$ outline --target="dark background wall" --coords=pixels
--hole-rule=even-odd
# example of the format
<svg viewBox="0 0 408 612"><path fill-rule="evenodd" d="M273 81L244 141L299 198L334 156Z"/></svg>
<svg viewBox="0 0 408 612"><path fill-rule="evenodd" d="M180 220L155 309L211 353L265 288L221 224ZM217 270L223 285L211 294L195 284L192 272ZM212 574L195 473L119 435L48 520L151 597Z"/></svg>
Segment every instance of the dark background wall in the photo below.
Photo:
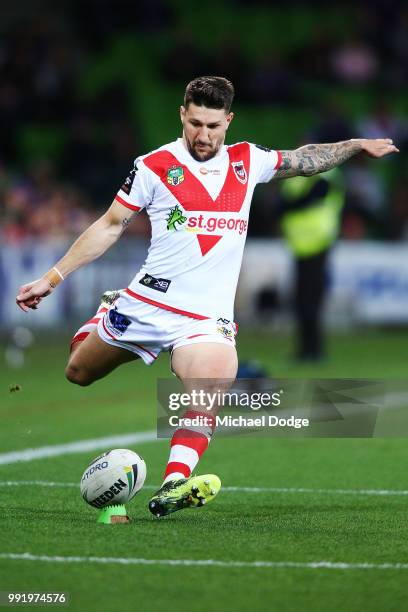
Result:
<svg viewBox="0 0 408 612"><path fill-rule="evenodd" d="M358 2L349 3L299 2L279 3L259 1L249 3L239 0L209 1L202 5L174 0L124 1L94 0L53 2L40 0L3 5L0 14L0 197L2 239L13 242L32 236L46 239L76 234L109 204L135 157L176 138L180 132L178 110L187 81L201 74L218 74L230 78L236 87L235 120L229 133L229 141L248 140L276 148L293 148L307 141L332 141L355 137L393 137L402 150L400 157L374 164L360 158L346 167L347 200L342 231L344 239L404 239L408 236L407 159L404 151L407 138L408 11L403 2ZM259 188L254 205L249 235L277 235L275 213L276 185ZM150 229L142 216L131 231L145 235Z"/></svg>

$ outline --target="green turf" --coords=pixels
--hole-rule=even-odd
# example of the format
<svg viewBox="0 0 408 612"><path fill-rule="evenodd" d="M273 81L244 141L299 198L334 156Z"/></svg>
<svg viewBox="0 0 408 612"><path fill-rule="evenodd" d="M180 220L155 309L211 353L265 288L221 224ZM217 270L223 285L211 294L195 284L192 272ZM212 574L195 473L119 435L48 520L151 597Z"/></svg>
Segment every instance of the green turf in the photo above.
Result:
<svg viewBox="0 0 408 612"><path fill-rule="evenodd" d="M70 556L86 556L161 559L214 559L226 561L341 561L349 563L408 563L408 539L407 514L408 496L355 495L321 492L279 492L249 493L222 491L214 504L199 510L184 511L157 521L145 509L153 486L159 484L168 453L167 440L136 445L148 465L146 488L127 507L133 523L114 526L96 525L97 512L82 501L77 489L36 486L0 486L1 531L0 538L1 552ZM408 591L408 570L355 570L142 566L50 563L0 559L0 590L65 590L71 592L70 610L149 610L153 608L244 611L255 605L258 610L379 610L405 610ZM166 355L152 369L129 363L105 380L85 389L69 385L62 376L66 350L60 341L43 346L38 342L28 351L26 366L21 370L1 369L0 452L155 428L155 378L169 375ZM236 486L320 489L408 489L406 470L407 446L405 439L346 440L326 439L307 440L228 438L216 438L200 464L199 473L217 472L226 487ZM330 341L330 358L324 365L301 367L289 363L290 341L284 335L240 333L240 358L258 358L275 377L404 377L408 333L368 333L333 337ZM77 483L88 461L99 452L92 452L0 466L0 482L37 480ZM22 390L9 395L8 384L18 382Z"/></svg>

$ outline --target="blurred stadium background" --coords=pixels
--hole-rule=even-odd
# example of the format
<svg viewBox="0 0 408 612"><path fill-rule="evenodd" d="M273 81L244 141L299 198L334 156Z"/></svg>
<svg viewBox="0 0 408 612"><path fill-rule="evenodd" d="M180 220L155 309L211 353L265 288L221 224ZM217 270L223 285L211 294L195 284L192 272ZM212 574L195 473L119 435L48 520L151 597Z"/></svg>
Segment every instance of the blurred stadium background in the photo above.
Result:
<svg viewBox="0 0 408 612"><path fill-rule="evenodd" d="M408 271L400 264L407 259L408 218L407 121L408 10L403 2L306 3L292 1L284 7L272 2L210 1L198 9L195 3L159 0L115 3L107 0L61 1L38 0L7 4L1 8L0 79L0 188L1 239L0 276L4 295L0 305L0 329L7 334L16 325L69 328L89 316L101 291L125 285L144 258L149 239L149 223L144 213L133 223L117 249L72 277L34 316L24 317L13 304L17 286L40 274L54 262L78 234L108 206L136 157L180 135L178 112L185 84L196 75L217 73L229 77L236 86L235 120L229 134L229 142L247 140L276 148L293 148L305 142L330 142L351 137L392 137L403 153L375 163L361 156L343 167L346 199L339 243L332 254L329 278L331 289L327 313L329 325L339 328L370 324L406 324L408 320ZM254 197L247 249L237 300L237 320L254 325L257 321L280 330L291 325L291 258L280 236L277 216L278 184L258 187Z"/></svg>
<svg viewBox="0 0 408 612"><path fill-rule="evenodd" d="M199 468L220 473L226 492L200 516L189 515L155 523L146 510L147 499L160 480L168 452L168 441L136 444L148 465L147 487L129 511L134 521L129 531L100 532L93 509L82 503L75 487L86 464L103 448L23 462L19 454L22 450L155 428L156 378L169 376L167 355L150 369L131 363L86 390L69 384L63 377L69 336L95 312L102 291L125 286L143 260L149 243L149 223L144 213L137 217L117 246L98 261L71 276L37 311L25 315L14 305L17 288L50 268L77 236L108 207L136 157L180 136L178 110L186 83L197 75L216 74L231 78L236 88L235 116L228 142L246 140L274 148L291 149L307 142L329 142L355 137L392 137L402 153L376 162L361 157L344 165L345 198L340 237L330 256L328 308L329 360L311 365L291 362L293 260L278 229L279 184L257 187L237 300L236 320L243 323L237 340L240 360L278 377L349 377L406 378L408 327L408 183L407 138L408 7L404 2L380 0L335 3L226 0L199 3L176 0L35 0L2 4L0 11L0 343L0 449L1 533L0 588L71 590L74 610L123 610L146 609L154 594L155 605L179 607L181 592L190 610L248 610L255 602L259 610L375 610L406 610L407 580L403 571L361 570L280 570L273 574L241 567L222 571L201 567L169 568L154 566L133 568L33 563L11 560L8 553L145 557L245 560L406 563L406 440L358 440L216 439ZM233 495L228 487L264 487L262 495ZM4 456L6 452L16 453L12 463Z"/></svg>

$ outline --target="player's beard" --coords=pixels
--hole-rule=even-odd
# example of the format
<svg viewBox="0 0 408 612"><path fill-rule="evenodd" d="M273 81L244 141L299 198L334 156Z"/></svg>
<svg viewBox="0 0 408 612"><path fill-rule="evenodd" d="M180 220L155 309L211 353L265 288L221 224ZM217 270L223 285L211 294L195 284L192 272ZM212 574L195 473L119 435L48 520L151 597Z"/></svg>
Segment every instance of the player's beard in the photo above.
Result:
<svg viewBox="0 0 408 612"><path fill-rule="evenodd" d="M196 161L203 162L207 161L213 158L218 152L220 147L220 143L215 143L212 145L208 145L208 149L201 152L198 152L195 147L198 143L191 144L189 140L186 137L187 147L190 154Z"/></svg>

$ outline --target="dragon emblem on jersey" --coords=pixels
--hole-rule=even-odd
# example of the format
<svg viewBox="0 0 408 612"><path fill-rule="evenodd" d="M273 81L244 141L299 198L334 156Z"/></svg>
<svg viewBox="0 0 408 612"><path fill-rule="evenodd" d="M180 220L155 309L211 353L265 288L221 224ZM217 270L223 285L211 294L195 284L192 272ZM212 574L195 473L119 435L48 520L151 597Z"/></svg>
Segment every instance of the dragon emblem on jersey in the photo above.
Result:
<svg viewBox="0 0 408 612"><path fill-rule="evenodd" d="M167 230L177 230L177 226L183 225L187 221L187 217L183 215L183 212L177 204L175 207L171 209L167 218Z"/></svg>
<svg viewBox="0 0 408 612"><path fill-rule="evenodd" d="M177 186L183 182L184 180L184 171L182 167L174 165L169 168L168 167L167 176L167 182L168 184L173 186Z"/></svg>
<svg viewBox="0 0 408 612"><path fill-rule="evenodd" d="M236 162L232 162L231 164L233 168L236 177L240 183L245 184L247 183L247 174L243 161L240 161Z"/></svg>

